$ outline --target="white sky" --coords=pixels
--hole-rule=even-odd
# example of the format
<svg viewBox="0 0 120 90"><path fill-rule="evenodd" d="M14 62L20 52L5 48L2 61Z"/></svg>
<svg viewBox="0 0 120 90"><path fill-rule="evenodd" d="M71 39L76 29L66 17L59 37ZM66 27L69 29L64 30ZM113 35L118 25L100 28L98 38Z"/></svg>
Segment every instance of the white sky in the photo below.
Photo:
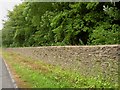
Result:
<svg viewBox="0 0 120 90"><path fill-rule="evenodd" d="M8 10L13 10L14 6L19 4L22 3L22 0L0 0L0 30L1 30L3 26L2 23L3 18L5 20L6 19L7 11Z"/></svg>

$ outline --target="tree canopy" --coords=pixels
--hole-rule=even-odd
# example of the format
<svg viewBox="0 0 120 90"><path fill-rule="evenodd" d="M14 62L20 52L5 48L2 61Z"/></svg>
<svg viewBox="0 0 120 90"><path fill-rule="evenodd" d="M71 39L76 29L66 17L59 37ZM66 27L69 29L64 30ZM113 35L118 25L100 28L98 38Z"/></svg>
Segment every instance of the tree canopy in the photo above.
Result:
<svg viewBox="0 0 120 90"><path fill-rule="evenodd" d="M13 11L9 11L7 17L8 15L8 20L4 21L4 26L2 30L2 38L3 46L10 47L14 47L33 46L42 46L63 45L92 45L113 44L120 44L119 40L120 40L120 11L120 7L119 2L114 4L109 2L53 2L55 3L47 2L23 2L23 3L19 5L14 7Z"/></svg>

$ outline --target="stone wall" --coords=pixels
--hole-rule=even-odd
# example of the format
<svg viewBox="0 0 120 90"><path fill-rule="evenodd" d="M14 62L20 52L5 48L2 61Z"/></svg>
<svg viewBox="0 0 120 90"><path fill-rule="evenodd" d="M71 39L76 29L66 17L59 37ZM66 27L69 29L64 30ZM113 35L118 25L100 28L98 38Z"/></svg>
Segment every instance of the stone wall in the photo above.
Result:
<svg viewBox="0 0 120 90"><path fill-rule="evenodd" d="M55 65L59 65L63 67L63 68L67 68L73 70L79 71L82 74L88 76L96 76L101 75L105 78L108 79L109 77L111 81L117 82L118 78L118 62L120 54L120 45L97 45L95 46L54 46L34 47L16 48L8 48L7 50L13 51L23 55L31 57L37 60L41 60L47 63L49 63Z"/></svg>

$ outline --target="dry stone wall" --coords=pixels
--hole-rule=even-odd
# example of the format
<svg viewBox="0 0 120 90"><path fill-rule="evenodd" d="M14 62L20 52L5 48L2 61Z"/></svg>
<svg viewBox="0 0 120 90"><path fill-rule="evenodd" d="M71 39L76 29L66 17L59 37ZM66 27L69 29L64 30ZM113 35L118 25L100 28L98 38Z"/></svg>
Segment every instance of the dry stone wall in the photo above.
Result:
<svg viewBox="0 0 120 90"><path fill-rule="evenodd" d="M96 45L94 46L54 46L34 47L16 48L8 48L7 50L11 51L27 56L31 57L37 60L41 60L45 62L50 64L62 66L63 68L67 68L73 70L79 71L82 75L89 76L96 76L101 75L105 78L108 79L109 77L111 81L117 82L118 78L118 64L120 53L120 45Z"/></svg>

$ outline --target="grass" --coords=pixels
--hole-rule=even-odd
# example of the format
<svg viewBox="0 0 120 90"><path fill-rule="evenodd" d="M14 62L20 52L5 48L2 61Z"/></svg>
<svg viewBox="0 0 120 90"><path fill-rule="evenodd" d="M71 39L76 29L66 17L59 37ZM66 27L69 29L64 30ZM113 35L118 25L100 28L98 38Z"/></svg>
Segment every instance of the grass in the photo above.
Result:
<svg viewBox="0 0 120 90"><path fill-rule="evenodd" d="M47 64L39 60L34 60L29 57L23 57L23 56L12 52L4 51L3 54L3 56L7 63L11 68L11 70L15 70L14 71L18 76L19 74L19 80L20 78L23 84L27 84L28 87L25 88L31 87L29 88L117 88L118 84L114 84L111 82L103 81L102 77L99 74L98 77L87 77L83 76L79 73L78 72L70 71L58 66L54 66L49 64ZM21 87L23 86L18 86Z"/></svg>

